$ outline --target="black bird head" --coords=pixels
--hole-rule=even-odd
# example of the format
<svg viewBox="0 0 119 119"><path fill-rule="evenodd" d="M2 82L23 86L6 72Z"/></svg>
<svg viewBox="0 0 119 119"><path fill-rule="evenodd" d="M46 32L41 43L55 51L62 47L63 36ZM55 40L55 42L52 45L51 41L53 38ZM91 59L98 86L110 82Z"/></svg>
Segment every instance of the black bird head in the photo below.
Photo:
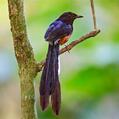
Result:
<svg viewBox="0 0 119 119"><path fill-rule="evenodd" d="M67 24L73 24L73 22L76 18L80 18L84 17L71 12L66 12L62 14L58 19L66 23Z"/></svg>

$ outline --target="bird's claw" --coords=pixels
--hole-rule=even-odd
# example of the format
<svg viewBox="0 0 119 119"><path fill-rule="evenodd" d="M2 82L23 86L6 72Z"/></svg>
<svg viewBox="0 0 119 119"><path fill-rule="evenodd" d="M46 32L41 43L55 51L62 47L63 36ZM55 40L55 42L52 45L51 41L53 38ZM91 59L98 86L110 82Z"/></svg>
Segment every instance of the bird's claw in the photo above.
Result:
<svg viewBox="0 0 119 119"><path fill-rule="evenodd" d="M70 51L67 46L69 45L65 45L65 47L68 52L69 54L70 52Z"/></svg>

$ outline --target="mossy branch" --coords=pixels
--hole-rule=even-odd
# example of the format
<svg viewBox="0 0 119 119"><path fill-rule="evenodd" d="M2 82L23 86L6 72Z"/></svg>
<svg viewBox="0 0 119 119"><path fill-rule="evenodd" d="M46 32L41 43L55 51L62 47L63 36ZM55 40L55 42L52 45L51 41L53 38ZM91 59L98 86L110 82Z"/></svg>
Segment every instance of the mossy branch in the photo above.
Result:
<svg viewBox="0 0 119 119"><path fill-rule="evenodd" d="M29 42L26 29L24 13L23 8L23 0L8 0L9 15L11 27L11 30L13 38L14 49L16 58L18 63L19 69L19 73L21 89L21 119L35 119L34 102L35 102L34 97L35 96L34 89L34 85L33 80L37 73L36 70L36 63L34 58L34 54L31 46Z"/></svg>

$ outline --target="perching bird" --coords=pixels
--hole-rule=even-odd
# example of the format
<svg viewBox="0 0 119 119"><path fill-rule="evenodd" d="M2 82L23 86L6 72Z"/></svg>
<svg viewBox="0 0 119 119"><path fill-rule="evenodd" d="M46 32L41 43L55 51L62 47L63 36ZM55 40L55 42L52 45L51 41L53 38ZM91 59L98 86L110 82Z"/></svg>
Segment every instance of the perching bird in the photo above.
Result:
<svg viewBox="0 0 119 119"><path fill-rule="evenodd" d="M45 110L47 107L49 103L49 98L51 95L51 100L52 108L56 115L60 114L59 113L61 101L61 96L60 85L58 73L59 65L58 57L59 53L59 46L62 45L67 42L71 35L73 31L73 23L76 18L81 18L84 16L80 16L74 13L70 12L65 12L57 19L52 23L50 24L48 29L45 34L45 40L49 42L49 46L48 51L44 68L42 73L40 85L40 104L42 108L42 110Z"/></svg>

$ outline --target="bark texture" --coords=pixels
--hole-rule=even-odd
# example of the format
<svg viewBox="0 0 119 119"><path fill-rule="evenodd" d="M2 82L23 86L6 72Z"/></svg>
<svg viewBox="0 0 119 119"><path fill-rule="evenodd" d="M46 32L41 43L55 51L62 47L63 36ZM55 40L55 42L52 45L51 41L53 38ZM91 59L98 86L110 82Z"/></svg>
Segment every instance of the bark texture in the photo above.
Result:
<svg viewBox="0 0 119 119"><path fill-rule="evenodd" d="M21 89L21 115L22 115L21 119L35 119L34 102L35 102L34 97L35 93L34 92L34 85L33 80L36 75L36 63L34 57L33 51L28 39L25 22L25 20L23 8L23 0L8 0L9 16L10 19L11 29L13 37L14 49L16 58L18 63L19 69L19 73Z"/></svg>

